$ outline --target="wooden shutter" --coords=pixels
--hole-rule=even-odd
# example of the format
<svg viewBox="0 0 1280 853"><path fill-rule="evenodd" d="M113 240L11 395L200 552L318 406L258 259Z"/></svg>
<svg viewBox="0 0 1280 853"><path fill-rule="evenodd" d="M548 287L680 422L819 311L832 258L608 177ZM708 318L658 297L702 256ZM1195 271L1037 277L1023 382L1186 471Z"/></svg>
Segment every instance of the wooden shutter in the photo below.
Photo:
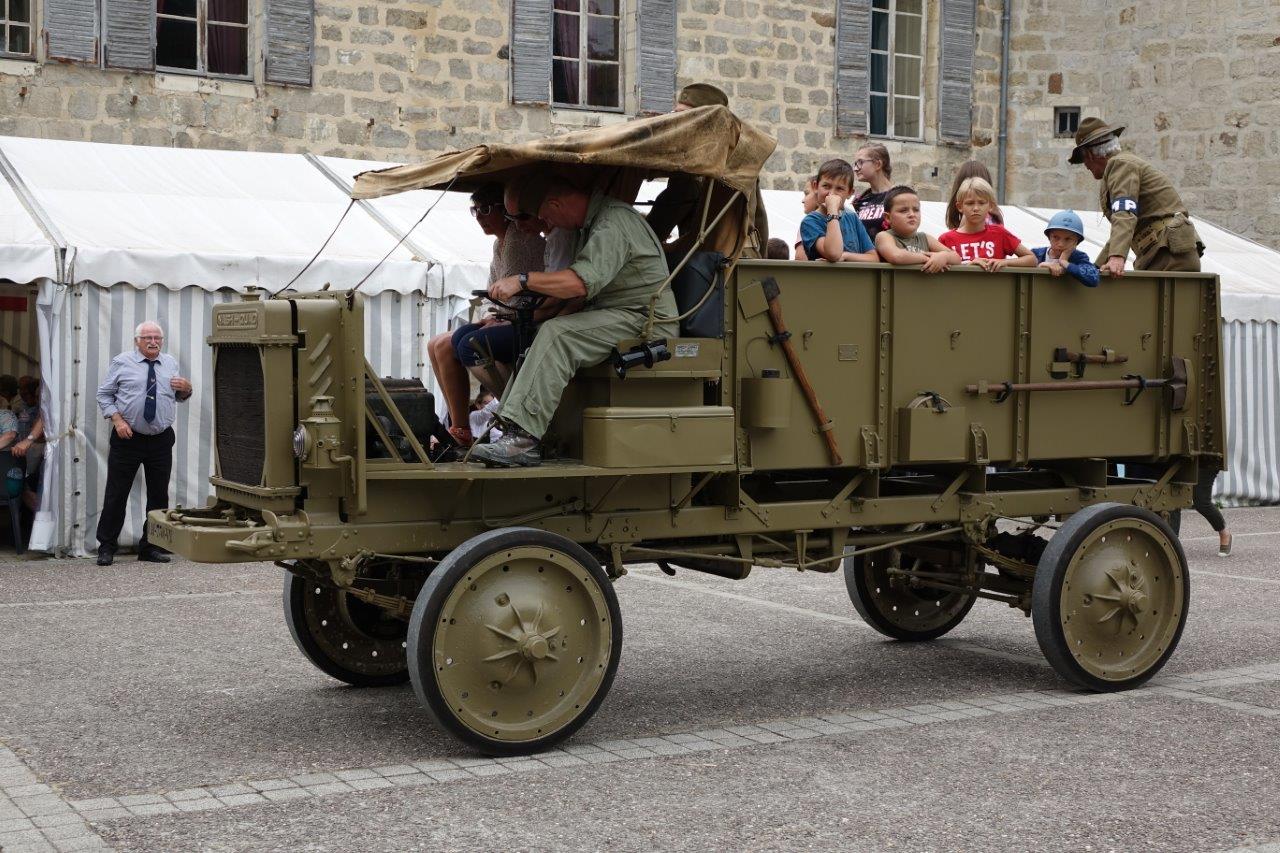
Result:
<svg viewBox="0 0 1280 853"><path fill-rule="evenodd" d="M669 112L674 106L676 75L676 31L677 13L675 0L639 0L637 41L638 45L637 63L639 86L639 112L654 114Z"/></svg>
<svg viewBox="0 0 1280 853"><path fill-rule="evenodd" d="M867 134L868 128L871 0L837 0L836 41L836 136Z"/></svg>
<svg viewBox="0 0 1280 853"><path fill-rule="evenodd" d="M970 144L972 135L972 88L975 42L976 0L942 0L939 105L939 135L945 141Z"/></svg>
<svg viewBox="0 0 1280 853"><path fill-rule="evenodd" d="M314 0L268 0L266 18L265 78L267 82L287 85L310 86L312 82L312 74L314 43Z"/></svg>
<svg viewBox="0 0 1280 853"><path fill-rule="evenodd" d="M104 62L108 67L147 70L154 68L154 30L156 5L154 0L104 0Z"/></svg>
<svg viewBox="0 0 1280 853"><path fill-rule="evenodd" d="M511 97L513 103L545 104L549 102L552 71L552 0L512 0L512 33L510 53L511 73Z"/></svg>
<svg viewBox="0 0 1280 853"><path fill-rule="evenodd" d="M49 58L81 62L96 62L98 58L98 20L95 0L44 0L44 28Z"/></svg>

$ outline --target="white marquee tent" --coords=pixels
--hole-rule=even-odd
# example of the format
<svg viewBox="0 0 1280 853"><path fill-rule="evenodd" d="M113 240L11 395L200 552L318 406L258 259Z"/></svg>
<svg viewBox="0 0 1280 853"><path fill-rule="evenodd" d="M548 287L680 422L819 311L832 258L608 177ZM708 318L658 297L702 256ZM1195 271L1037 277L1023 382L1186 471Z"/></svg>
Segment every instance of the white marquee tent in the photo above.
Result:
<svg viewBox="0 0 1280 853"><path fill-rule="evenodd" d="M112 356L131 347L132 329L144 319L158 319L166 330L166 346L198 389L178 418L172 500L185 505L204 505L212 466L212 393L208 337L211 306L253 286L275 291L292 281L332 233L332 240L292 287L301 291L356 285L369 297L366 318L370 361L382 375L426 377L423 341L468 307L469 290L486 284L492 245L469 218L465 195L416 192L383 201L350 205L345 192L355 174L374 164L277 154L169 149L0 137L0 279L13 283L0 293L35 293L31 303L38 321L38 342L29 341L25 317L0 326L10 347L39 354L49 437L42 502L30 540L33 549L82 553L96 549L94 535L105 478L108 431L93 397ZM122 543L135 541L143 519L140 477ZM397 244L436 199L441 201L426 223Z"/></svg>
<svg viewBox="0 0 1280 853"><path fill-rule="evenodd" d="M45 386L44 404L50 441L44 478L44 498L31 541L36 549L82 554L92 550L104 479L108 429L98 414L93 395L111 357L131 346L132 328L144 319L157 319L166 327L167 345L198 390L179 418L172 499L187 506L205 503L212 464L212 394L198 392L211 386L209 307L253 286L275 290L291 281L332 234L323 251L293 286L299 290L360 285L369 300L367 327L370 360L381 375L429 377L422 343L466 310L470 289L485 286L492 245L467 213L466 195L421 191L350 205L346 194L355 173L389 164L300 155L152 148L0 137L0 295L31 292L39 339L32 342L29 319L0 311L0 333L14 349L38 350ZM1205 268L1222 275L1231 472L1218 482L1218 495L1232 502L1280 502L1277 366L1280 361L1280 254L1198 221L1209 250ZM765 192L772 233L790 241L801 220L798 193ZM1032 246L1052 211L1007 207L1008 224ZM1098 214L1085 214L1091 252L1105 239L1107 224ZM123 541L136 539L143 517L139 481ZM940 203L925 203L925 231L944 231ZM419 225L423 212L438 202L436 209Z"/></svg>

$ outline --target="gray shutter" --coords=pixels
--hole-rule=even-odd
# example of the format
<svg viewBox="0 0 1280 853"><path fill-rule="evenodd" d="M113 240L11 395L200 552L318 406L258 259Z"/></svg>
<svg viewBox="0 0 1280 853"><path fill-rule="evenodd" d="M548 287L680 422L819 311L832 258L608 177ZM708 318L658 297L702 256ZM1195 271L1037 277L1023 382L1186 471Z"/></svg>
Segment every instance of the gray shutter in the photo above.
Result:
<svg viewBox="0 0 1280 853"><path fill-rule="evenodd" d="M836 41L836 135L867 134L868 125L871 0L837 0Z"/></svg>
<svg viewBox="0 0 1280 853"><path fill-rule="evenodd" d="M677 16L675 0L640 0L638 12L638 53L637 60L639 87L639 112L653 114L669 112L674 106L676 78L676 38Z"/></svg>
<svg viewBox="0 0 1280 853"><path fill-rule="evenodd" d="M96 0L44 0L44 24L49 58L82 62L95 62L98 58L98 26Z"/></svg>
<svg viewBox="0 0 1280 853"><path fill-rule="evenodd" d="M266 19L265 79L270 83L305 86L312 85L312 73L314 42L314 4L312 0L268 0Z"/></svg>
<svg viewBox="0 0 1280 853"><path fill-rule="evenodd" d="M154 31L156 4L153 0L104 0L104 62L108 67L147 70L154 68Z"/></svg>
<svg viewBox="0 0 1280 853"><path fill-rule="evenodd" d="M545 104L549 102L552 71L552 0L512 0L512 33L510 53L511 73L511 95L513 103Z"/></svg>
<svg viewBox="0 0 1280 853"><path fill-rule="evenodd" d="M972 135L972 89L975 43L976 0L942 0L939 107L939 135L945 141L970 144Z"/></svg>

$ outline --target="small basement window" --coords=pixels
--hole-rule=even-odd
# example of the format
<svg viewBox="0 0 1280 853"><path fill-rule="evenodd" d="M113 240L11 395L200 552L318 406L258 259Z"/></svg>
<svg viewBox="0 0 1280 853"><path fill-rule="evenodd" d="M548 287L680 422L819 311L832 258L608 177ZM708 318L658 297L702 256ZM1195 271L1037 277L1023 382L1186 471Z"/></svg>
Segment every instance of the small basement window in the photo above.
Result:
<svg viewBox="0 0 1280 853"><path fill-rule="evenodd" d="M1066 106L1064 107L1056 107L1054 112L1055 132L1056 137L1074 138L1079 125L1081 108L1074 106Z"/></svg>
<svg viewBox="0 0 1280 853"><path fill-rule="evenodd" d="M0 55L7 56L25 57L29 58L32 54L31 37L31 0L0 0Z"/></svg>
<svg viewBox="0 0 1280 853"><path fill-rule="evenodd" d="M158 69L186 71L219 76L248 77L249 38L248 0L157 0L156 29L156 64Z"/></svg>

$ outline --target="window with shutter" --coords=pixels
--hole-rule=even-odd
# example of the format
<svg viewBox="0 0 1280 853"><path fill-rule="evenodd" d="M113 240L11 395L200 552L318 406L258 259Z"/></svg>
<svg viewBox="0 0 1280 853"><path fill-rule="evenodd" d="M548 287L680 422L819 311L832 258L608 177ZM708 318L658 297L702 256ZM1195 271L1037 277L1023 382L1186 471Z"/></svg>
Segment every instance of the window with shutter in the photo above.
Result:
<svg viewBox="0 0 1280 853"><path fill-rule="evenodd" d="M96 62L98 58L98 17L96 0L43 0L43 28L47 38L49 59L83 62Z"/></svg>
<svg viewBox="0 0 1280 853"><path fill-rule="evenodd" d="M287 85L310 86L312 82L312 68L314 49L314 3L310 0L268 0L266 19L266 66L265 75L267 82Z"/></svg>
<svg viewBox="0 0 1280 853"><path fill-rule="evenodd" d="M31 24L31 0L0 0L0 55L9 57L30 58L32 53Z"/></svg>
<svg viewBox="0 0 1280 853"><path fill-rule="evenodd" d="M249 77L248 52L248 0L156 0L155 43L155 65L162 70L188 71L220 76Z"/></svg>
<svg viewBox="0 0 1280 853"><path fill-rule="evenodd" d="M942 13L939 100L939 135L945 141L969 144L972 136L972 84L975 41L976 0L941 0Z"/></svg>
<svg viewBox="0 0 1280 853"><path fill-rule="evenodd" d="M636 57L639 86L639 112L653 114L669 112L674 106L676 75L676 37L677 15L675 0L639 0L637 41L639 50Z"/></svg>
<svg viewBox="0 0 1280 853"><path fill-rule="evenodd" d="M552 0L512 0L512 33L510 51L511 77L511 95L513 103L545 104L549 101L552 75Z"/></svg>
<svg viewBox="0 0 1280 853"><path fill-rule="evenodd" d="M871 135L917 140L923 139L923 100L922 95L924 35L925 27L923 0L872 0L871 16L868 127Z"/></svg>
<svg viewBox="0 0 1280 853"><path fill-rule="evenodd" d="M836 53L836 135L841 136L868 133L867 111L869 92L869 67L871 40L870 0L837 0Z"/></svg>
<svg viewBox="0 0 1280 853"><path fill-rule="evenodd" d="M156 0L104 0L104 60L107 67L148 70L154 67L154 53L153 48Z"/></svg>
<svg viewBox="0 0 1280 853"><path fill-rule="evenodd" d="M622 110L621 0L553 0L552 47L552 100L555 105L608 110Z"/></svg>

